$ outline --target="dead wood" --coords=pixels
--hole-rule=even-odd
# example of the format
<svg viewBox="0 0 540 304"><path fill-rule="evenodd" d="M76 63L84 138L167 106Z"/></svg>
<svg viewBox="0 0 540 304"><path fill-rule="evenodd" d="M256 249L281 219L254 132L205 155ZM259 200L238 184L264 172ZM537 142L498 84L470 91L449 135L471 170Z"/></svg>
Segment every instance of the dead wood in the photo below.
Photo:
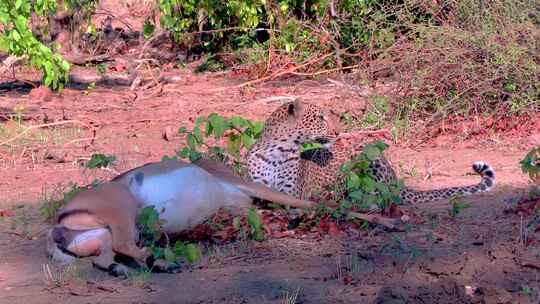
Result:
<svg viewBox="0 0 540 304"><path fill-rule="evenodd" d="M366 214L355 212L349 212L347 217L354 218L364 220L372 224L379 225L381 225L385 227L390 230L399 230L401 229L397 226L400 224L400 220L398 219L391 218L385 217L375 214Z"/></svg>
<svg viewBox="0 0 540 304"><path fill-rule="evenodd" d="M127 74L106 74L102 75L94 74L83 74L71 72L69 76L69 80L71 83L86 84L90 84L94 83L97 84L108 85L131 86L134 81L137 77L137 73L134 71Z"/></svg>
<svg viewBox="0 0 540 304"><path fill-rule="evenodd" d="M112 60L109 54L105 54L93 56L87 56L71 54L67 54L63 55L64 59L73 64L80 65L84 65L88 63L92 63L94 64Z"/></svg>

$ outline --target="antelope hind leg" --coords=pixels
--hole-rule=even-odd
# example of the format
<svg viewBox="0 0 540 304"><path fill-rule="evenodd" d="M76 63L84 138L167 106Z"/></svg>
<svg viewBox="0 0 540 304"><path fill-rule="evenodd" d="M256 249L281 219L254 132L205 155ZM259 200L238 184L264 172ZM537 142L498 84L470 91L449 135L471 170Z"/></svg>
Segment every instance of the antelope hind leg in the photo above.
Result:
<svg viewBox="0 0 540 304"><path fill-rule="evenodd" d="M135 225L135 217L125 217L117 217L115 222L110 224L109 226L112 235L111 246L113 251L125 255L134 259L140 265L146 265L149 254L146 250L146 248L140 249L142 248L137 247L135 240L137 233Z"/></svg>
<svg viewBox="0 0 540 304"><path fill-rule="evenodd" d="M127 278L129 272L128 268L124 265L115 262L114 258L115 256L112 245L112 237L110 232L105 233L100 239L101 240L100 247L100 251L99 255L93 258L93 264L94 266L103 270L107 270L110 274L116 277L122 277Z"/></svg>

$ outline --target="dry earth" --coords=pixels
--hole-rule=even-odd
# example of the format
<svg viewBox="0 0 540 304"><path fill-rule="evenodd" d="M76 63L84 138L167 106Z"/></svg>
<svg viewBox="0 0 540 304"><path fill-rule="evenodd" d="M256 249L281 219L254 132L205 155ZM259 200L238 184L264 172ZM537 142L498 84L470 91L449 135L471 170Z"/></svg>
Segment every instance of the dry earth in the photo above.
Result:
<svg viewBox="0 0 540 304"><path fill-rule="evenodd" d="M518 163L540 134L540 124L528 134L507 136L495 133L481 138L464 138L463 134L450 134L416 145L413 140L401 141L390 148L388 155L407 184L424 189L476 183L479 177L467 175L474 160L484 160L493 166L497 174L497 185L493 192L463 200L472 204L455 218L448 216L449 203L444 201L404 209L416 219L405 232L389 232L378 229L357 232L340 237L309 235L270 240L259 243L241 242L217 247L198 264L178 274L155 274L148 277L139 274L125 281L114 279L92 268L89 261L81 261L75 269L52 271L57 275L63 275L71 282L57 288L45 281L42 266L48 262L44 250L43 229L47 227L37 209L44 200L61 192L69 182L85 183L96 177L111 177L111 172L87 173L78 163L94 153L114 154L119 159L115 169L120 171L173 154L182 144L183 138L176 136L167 141L162 138L166 130L191 125L196 117L214 112L224 115L241 115L247 118L262 120L280 101L272 101L274 96L298 96L308 102L315 102L336 112L348 111L361 113L367 101L354 93L325 80L266 84L260 87L239 89L233 86L239 83L220 74L193 75L187 70L173 70L185 80L173 85L166 85L159 96L150 96L120 88L67 89L61 94L42 97L24 90L0 91L0 109L5 113L19 105L19 116L35 123L68 120L76 121L50 129L35 129L1 148L0 209L14 210L15 215L0 217L0 303L319 303L538 303L540 287L538 276L540 249L536 232L538 225L531 216L516 214L515 205L528 185L527 177L520 172ZM1 142L23 130L12 119L3 122ZM287 294L291 299L297 291L297 299L287 302ZM466 295L466 289L475 292L473 296Z"/></svg>

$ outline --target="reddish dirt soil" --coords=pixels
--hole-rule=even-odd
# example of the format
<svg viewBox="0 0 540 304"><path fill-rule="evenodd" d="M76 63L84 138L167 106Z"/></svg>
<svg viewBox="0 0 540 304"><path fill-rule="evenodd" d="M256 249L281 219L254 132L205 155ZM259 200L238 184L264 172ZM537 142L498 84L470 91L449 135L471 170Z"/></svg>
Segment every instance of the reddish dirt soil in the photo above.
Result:
<svg viewBox="0 0 540 304"><path fill-rule="evenodd" d="M69 182L87 183L95 177L106 178L113 176L111 172L87 172L77 163L95 153L114 154L119 160L113 169L120 171L173 154L185 142L179 135L165 141L162 134L169 128L175 130L180 126L191 126L196 117L214 112L227 116L240 115L250 119L262 120L280 103L271 99L276 96L297 96L308 102L314 102L339 114L345 110L362 114L366 100L325 80L298 82L277 82L254 88L234 88L242 80L226 78L221 74L194 75L186 69L171 71L185 79L180 83L165 85L159 97L120 88L111 89L100 87L87 91L68 88L62 93L42 98L30 97L27 92L3 91L0 97L0 109L8 111L17 105L25 107L24 117L31 118L34 124L45 121L76 120L76 124L59 126L48 133L62 139L26 145L19 141L0 148L2 172L0 179L0 209L13 211L15 216L0 216L0 303L351 303L538 303L540 256L539 238L535 232L538 225L533 216L515 212L516 203L530 184L517 165L530 147L539 144L540 125L520 134L491 133L463 139L463 133L445 133L421 144L411 138L393 145L387 153L406 184L424 189L476 183L479 177L467 175L474 160L484 160L494 167L497 175L497 184L493 192L464 199L471 207L462 211L455 219L448 216L449 203L445 201L403 208L414 220L405 232L389 232L379 229L351 232L339 237L310 234L260 242L238 242L225 246L218 246L195 266L187 267L180 274L154 274L144 280L141 274L123 282L91 267L90 261L82 260L77 267L77 274L69 276L70 282L57 288L45 281L42 265L48 263L45 253L44 230L48 225L39 214L38 208L44 200L63 191ZM295 301L286 302L286 294L299 293ZM8 129L12 120L2 123Z"/></svg>

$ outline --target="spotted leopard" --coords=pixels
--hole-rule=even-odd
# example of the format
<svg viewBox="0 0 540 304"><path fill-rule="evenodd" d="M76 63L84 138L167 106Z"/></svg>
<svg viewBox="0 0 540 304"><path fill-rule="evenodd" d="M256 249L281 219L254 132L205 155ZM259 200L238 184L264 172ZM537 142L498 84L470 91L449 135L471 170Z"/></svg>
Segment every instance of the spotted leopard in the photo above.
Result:
<svg viewBox="0 0 540 304"><path fill-rule="evenodd" d="M261 137L249 150L246 157L249 175L253 181L260 182L277 190L300 198L302 194L301 182L299 178L300 166L300 148L303 143L314 141L323 144L329 144L335 136L334 130L326 113L320 107L297 100L280 105L266 121Z"/></svg>
<svg viewBox="0 0 540 304"><path fill-rule="evenodd" d="M261 138L250 150L247 156L249 174L254 181L263 183L280 191L304 199L310 198L314 193L341 182L340 177L340 167L346 161L351 159L355 152L341 140L336 140L336 135L322 109L312 104L305 104L297 101L284 104L271 114L267 121ZM483 162L475 162L472 169L482 177L480 183L474 185L422 191L404 187L400 194L401 202L410 204L421 203L445 199L455 196L464 196L491 190L495 183L495 174L493 169L487 164ZM389 184L397 180L396 174L390 163L385 157L381 156L370 164L369 168L376 181ZM300 153L300 145L304 142L313 140L327 143L326 147Z"/></svg>

